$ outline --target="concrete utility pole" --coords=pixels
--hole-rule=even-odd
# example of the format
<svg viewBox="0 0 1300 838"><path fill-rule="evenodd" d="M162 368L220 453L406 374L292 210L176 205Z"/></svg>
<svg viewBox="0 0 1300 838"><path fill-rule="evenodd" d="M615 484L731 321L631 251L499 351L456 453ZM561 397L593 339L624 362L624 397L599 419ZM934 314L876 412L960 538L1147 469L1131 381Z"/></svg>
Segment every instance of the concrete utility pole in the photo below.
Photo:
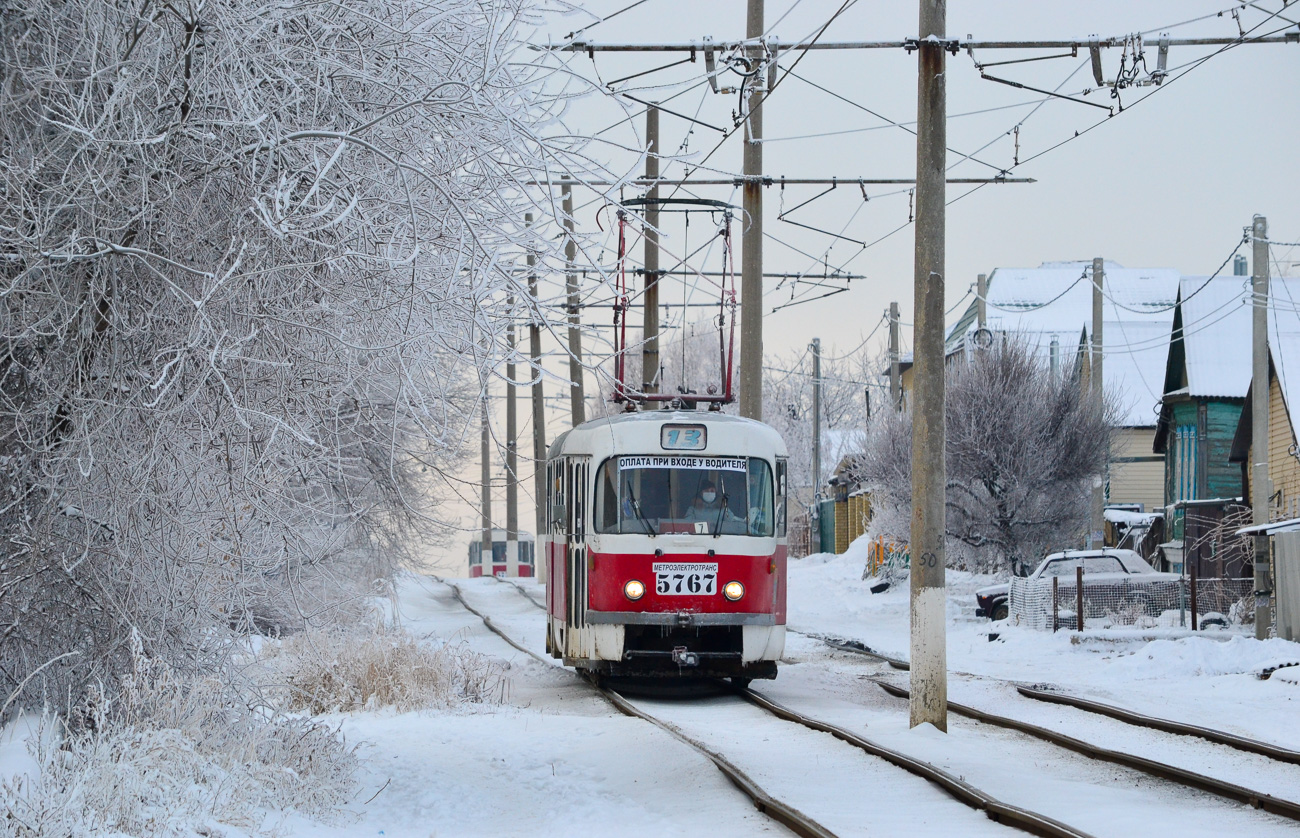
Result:
<svg viewBox="0 0 1300 838"><path fill-rule="evenodd" d="M762 371L763 345L761 320L763 259L762 243L763 229L763 210L761 178L763 167L762 124L762 101L765 95L766 73L754 72L747 82L747 115L743 151L743 217L742 256L739 409L741 416L762 420ZM755 69L765 56L765 50L757 41L764 35L764 0L747 0L746 38L756 41L747 50L751 69Z"/></svg>
<svg viewBox="0 0 1300 838"><path fill-rule="evenodd" d="M986 328L986 319L987 275L982 273L977 275L977 328L982 329Z"/></svg>
<svg viewBox="0 0 1300 838"><path fill-rule="evenodd" d="M585 422L585 396L583 380L582 352L579 311L580 304L576 263L576 242L574 230L572 184L568 180L562 182L562 206L565 217L564 224L567 233L565 246L566 262L566 283L568 318L568 330L571 415L572 425L576 426Z"/></svg>
<svg viewBox="0 0 1300 838"><path fill-rule="evenodd" d="M810 345L813 357L813 427L812 462L811 470L814 510L808 517L810 530L809 537L810 553L819 553L822 549L820 533L821 463L821 413L822 389L820 339L815 337Z"/></svg>
<svg viewBox="0 0 1300 838"><path fill-rule="evenodd" d="M899 306L897 302L891 302L889 310L889 361L890 365L889 374L891 403L894 410L900 410L902 406L902 396L900 366Z"/></svg>
<svg viewBox="0 0 1300 838"><path fill-rule="evenodd" d="M646 111L646 136L647 144L646 179L653 184L647 192L645 210L644 249L644 276L642 393L658 393L660 368L658 339L659 327L658 297L659 269L659 206L655 203L659 197L658 179L660 168L659 109L651 106ZM658 403L646 401L643 406L653 410Z"/></svg>
<svg viewBox="0 0 1300 838"><path fill-rule="evenodd" d="M481 542L483 570L485 575L491 575L494 562L492 550L491 473L489 413L490 407L490 393L485 379L482 400L481 427L481 511L482 527Z"/></svg>
<svg viewBox="0 0 1300 838"><path fill-rule="evenodd" d="M1252 366L1252 446L1251 495L1254 525L1269 523L1269 502L1271 491L1269 476L1269 405L1270 397L1268 328L1269 274L1269 252L1266 217L1255 215L1252 224L1253 253ZM1266 639L1271 625L1270 606L1271 590L1269 556L1269 535L1257 532L1254 542L1255 636L1259 639Z"/></svg>
<svg viewBox="0 0 1300 838"><path fill-rule="evenodd" d="M813 413L812 462L813 488L815 493L820 491L822 475L821 470L822 465L821 448L822 383L821 366L821 347L819 338L814 338L810 346L812 354Z"/></svg>
<svg viewBox="0 0 1300 838"><path fill-rule="evenodd" d="M515 297L511 292L507 299L508 322L507 327L507 342L508 352L506 370L507 381L506 420L506 571L509 576L519 576L518 485L517 460L517 411L515 379L516 367L514 356L516 348Z"/></svg>
<svg viewBox="0 0 1300 838"><path fill-rule="evenodd" d="M915 228L914 289L915 304L912 469L912 512L910 546L911 660L910 723L912 727L928 723L946 732L947 709L945 596L945 493L946 483L944 393L945 360L944 341L946 110L945 47L942 42L946 37L946 0L920 0L918 40L917 178Z"/></svg>
<svg viewBox="0 0 1300 838"><path fill-rule="evenodd" d="M1104 260L1097 256L1092 263L1092 330L1090 368L1090 392L1097 411L1104 410L1104 388L1103 365L1104 358L1103 319ZM1088 549L1100 549L1104 544L1104 479L1093 486L1087 543Z"/></svg>
<svg viewBox="0 0 1300 838"><path fill-rule="evenodd" d="M545 584L547 578L546 557L540 548L543 534L547 530L545 516L547 490L546 473L545 408L542 375L541 329L538 317L533 310L538 300L538 278L535 271L536 257L534 250L530 247L526 257L528 268L528 287L530 299L530 317L529 338L533 385L531 391L535 514L535 550L534 563L536 576ZM525 222L531 227L533 220L532 214L525 214Z"/></svg>

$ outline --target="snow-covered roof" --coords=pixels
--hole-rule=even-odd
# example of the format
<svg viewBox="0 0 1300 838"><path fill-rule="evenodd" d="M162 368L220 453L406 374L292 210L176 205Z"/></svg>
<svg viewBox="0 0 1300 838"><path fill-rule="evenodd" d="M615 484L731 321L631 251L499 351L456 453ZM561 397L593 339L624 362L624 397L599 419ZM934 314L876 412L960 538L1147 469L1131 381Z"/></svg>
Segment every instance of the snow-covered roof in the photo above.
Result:
<svg viewBox="0 0 1300 838"><path fill-rule="evenodd" d="M1181 281L1181 319L1187 378L1187 394L1194 397L1217 397L1244 398L1249 387L1251 374L1251 348L1250 277L1222 276L1214 278L1184 276Z"/></svg>
<svg viewBox="0 0 1300 838"><path fill-rule="evenodd" d="M859 429L843 429L823 428L821 442L822 477L825 481L835 475L835 471L845 457L860 450L863 444L863 431Z"/></svg>
<svg viewBox="0 0 1300 838"><path fill-rule="evenodd" d="M1105 264L1103 319L1104 376L1106 389L1120 402L1120 424L1129 427L1153 427L1158 419L1154 408L1161 399L1174 306L1180 274L1174 269L1152 268L1129 269L1108 260ZM1053 337L1057 340L1061 368L1068 371L1076 359L1080 342L1091 335L1092 301L1091 260L1074 262L1048 262L1037 268L997 268L989 275L986 299L987 329L1019 334L1048 358ZM962 317L948 337L949 349L959 345L978 327L972 315Z"/></svg>

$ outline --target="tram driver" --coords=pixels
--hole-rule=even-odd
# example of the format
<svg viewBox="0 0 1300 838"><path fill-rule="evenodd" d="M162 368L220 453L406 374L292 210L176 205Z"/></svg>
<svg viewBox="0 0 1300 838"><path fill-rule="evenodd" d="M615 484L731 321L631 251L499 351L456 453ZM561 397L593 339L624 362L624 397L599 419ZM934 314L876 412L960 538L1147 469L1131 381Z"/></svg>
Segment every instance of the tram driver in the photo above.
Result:
<svg viewBox="0 0 1300 838"><path fill-rule="evenodd" d="M686 522L703 522L708 524L711 532L716 527L721 532L731 531L737 533L744 533L744 519L736 515L727 505L728 496L719 493L713 480L706 478L701 481L693 500L687 508L683 517Z"/></svg>

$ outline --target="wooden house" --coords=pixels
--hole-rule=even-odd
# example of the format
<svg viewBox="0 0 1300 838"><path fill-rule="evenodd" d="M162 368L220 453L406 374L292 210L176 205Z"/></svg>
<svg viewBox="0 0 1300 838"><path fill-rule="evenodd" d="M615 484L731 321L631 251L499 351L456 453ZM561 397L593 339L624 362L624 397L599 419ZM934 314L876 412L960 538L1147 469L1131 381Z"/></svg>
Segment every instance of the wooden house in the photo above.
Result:
<svg viewBox="0 0 1300 838"><path fill-rule="evenodd" d="M1296 429L1296 410L1300 408L1300 279L1273 278L1270 289L1269 326L1269 403L1268 474L1270 485L1270 521L1300 518L1300 451ZM1251 382L1231 448L1231 460L1239 466L1240 494L1248 500L1251 496L1251 475L1249 465L1253 460L1251 392L1258 382ZM1249 332L1242 340L1249 347Z"/></svg>
<svg viewBox="0 0 1300 838"><path fill-rule="evenodd" d="M1240 276L1182 277L1174 314L1158 422L1152 451L1164 458L1164 503L1238 497L1242 492L1241 468L1230 460L1231 450L1249 386L1251 369L1249 287L1248 278Z"/></svg>

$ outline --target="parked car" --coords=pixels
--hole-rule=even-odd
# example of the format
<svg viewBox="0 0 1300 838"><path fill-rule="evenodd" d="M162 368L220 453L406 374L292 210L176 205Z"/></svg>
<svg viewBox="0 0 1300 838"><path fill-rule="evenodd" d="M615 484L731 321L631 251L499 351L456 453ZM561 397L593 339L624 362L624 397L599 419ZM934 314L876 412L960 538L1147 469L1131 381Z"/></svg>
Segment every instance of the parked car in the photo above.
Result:
<svg viewBox="0 0 1300 838"><path fill-rule="evenodd" d="M1166 602L1180 578L1178 574L1155 571L1137 552L1125 549L1066 551L1048 555L1028 577L1032 579L1062 578L1060 584L1073 590L1078 566L1083 568L1085 595L1095 598L1108 587L1123 588L1122 598L1149 614L1158 614L1161 609L1172 605ZM1005 583L976 590L977 616L985 616L995 621L1008 618L1010 584ZM1132 591L1134 584L1143 587L1150 586L1148 591Z"/></svg>

